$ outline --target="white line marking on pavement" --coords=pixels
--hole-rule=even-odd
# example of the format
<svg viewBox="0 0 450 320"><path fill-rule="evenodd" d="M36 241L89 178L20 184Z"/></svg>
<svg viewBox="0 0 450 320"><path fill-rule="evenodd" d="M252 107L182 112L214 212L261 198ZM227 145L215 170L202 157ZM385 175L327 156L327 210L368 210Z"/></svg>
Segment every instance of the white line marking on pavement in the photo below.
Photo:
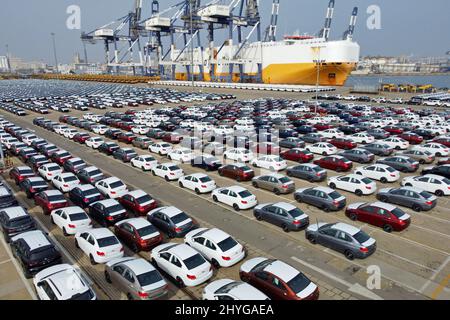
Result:
<svg viewBox="0 0 450 320"><path fill-rule="evenodd" d="M430 278L422 287L420 290L420 292L423 292L431 283L436 277L446 266L450 261L450 257L448 257L444 262L435 272Z"/></svg>
<svg viewBox="0 0 450 320"><path fill-rule="evenodd" d="M347 287L349 291L360 295L366 298L373 300L384 300L384 299L358 283L352 284L344 280L329 272L308 263L298 258L293 256L291 259L329 278L336 282L337 282Z"/></svg>
<svg viewBox="0 0 450 320"><path fill-rule="evenodd" d="M12 261L10 260L12 259L8 259L3 261L2 262L1 260L0 265L5 264Z"/></svg>

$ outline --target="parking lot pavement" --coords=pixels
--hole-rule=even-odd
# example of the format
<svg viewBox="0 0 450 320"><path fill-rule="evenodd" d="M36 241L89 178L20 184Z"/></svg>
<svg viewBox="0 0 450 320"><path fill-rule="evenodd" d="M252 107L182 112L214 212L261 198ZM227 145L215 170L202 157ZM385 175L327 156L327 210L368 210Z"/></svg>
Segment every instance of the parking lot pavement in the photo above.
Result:
<svg viewBox="0 0 450 320"><path fill-rule="evenodd" d="M207 198L202 201L194 194L179 188L174 184L168 184L161 179L155 179L113 159L101 156L96 152L69 141L31 124L32 116L19 119L13 117L9 119L26 128L32 128L40 136L65 148L69 151L110 174L117 176L133 186L143 189L159 199L184 209L195 217L208 222L228 232L241 238L244 242L249 243L259 250L262 255L271 255L289 262L309 274L316 279L318 284L323 283L324 288L336 289L349 295L349 284L359 283L363 287L367 278L366 267L370 265L379 263L378 259L370 258L366 261L351 262L331 252L310 245L301 233L284 234L278 229L269 225L256 221L249 212L236 213L226 208L213 204L211 200ZM394 278L384 275L382 282L382 289L376 293L387 299L397 299L401 296L405 299L415 299L426 298L413 289L407 288L408 282L404 283ZM296 262L293 257L307 260L316 269L309 269ZM56 121L58 114L53 114L49 117ZM355 293L356 298L365 298L362 294ZM334 297L336 292L324 295ZM336 278L345 280L337 283ZM231 179L228 184L232 183Z"/></svg>
<svg viewBox="0 0 450 320"><path fill-rule="evenodd" d="M29 281L25 279L19 266L15 261L9 248L3 237L0 237L0 300L31 300L36 299L36 297Z"/></svg>

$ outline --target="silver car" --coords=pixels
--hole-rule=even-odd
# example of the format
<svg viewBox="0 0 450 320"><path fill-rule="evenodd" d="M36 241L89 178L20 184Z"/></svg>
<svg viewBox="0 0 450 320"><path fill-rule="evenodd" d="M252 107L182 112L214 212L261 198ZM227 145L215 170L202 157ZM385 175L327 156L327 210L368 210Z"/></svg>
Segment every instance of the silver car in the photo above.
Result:
<svg viewBox="0 0 450 320"><path fill-rule="evenodd" d="M252 180L252 185L256 188L260 188L274 192L277 195L282 194L286 194L291 193L295 191L295 184L290 178L280 174L268 174L270 175L265 175L254 177Z"/></svg>
<svg viewBox="0 0 450 320"><path fill-rule="evenodd" d="M331 249L344 254L348 260L352 260L355 258L363 259L374 253L376 249L376 241L363 231L353 226L343 223L317 223L311 225L306 229L305 236L312 244L320 244Z"/></svg>
<svg viewBox="0 0 450 320"><path fill-rule="evenodd" d="M108 283L112 283L119 290L126 295L129 300L145 300L162 299L166 297L168 292L168 285L161 275L147 260L141 258L125 257L123 258L114 259L105 264L105 278Z"/></svg>
<svg viewBox="0 0 450 320"><path fill-rule="evenodd" d="M408 157L419 162L419 164L429 164L435 161L435 156L429 152L428 151L410 150L405 150L407 151L398 152L397 155L404 156Z"/></svg>

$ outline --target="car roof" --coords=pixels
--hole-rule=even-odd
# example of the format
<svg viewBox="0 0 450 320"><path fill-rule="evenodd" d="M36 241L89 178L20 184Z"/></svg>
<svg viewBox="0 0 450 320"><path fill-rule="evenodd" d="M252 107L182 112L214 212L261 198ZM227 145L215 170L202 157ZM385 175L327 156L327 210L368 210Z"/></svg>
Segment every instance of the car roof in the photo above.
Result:
<svg viewBox="0 0 450 320"><path fill-rule="evenodd" d="M78 190L85 191L95 189L95 187L89 184L80 184L82 185L78 185L76 188L80 189Z"/></svg>
<svg viewBox="0 0 450 320"><path fill-rule="evenodd" d="M41 280L45 279L51 283L57 290L52 291L59 296L61 300L70 298L76 294L84 292L89 288L72 266L66 264L49 267L52 269L47 269L48 272L53 272L48 275L45 275Z"/></svg>
<svg viewBox="0 0 450 320"><path fill-rule="evenodd" d="M237 193L244 191L247 191L247 189L243 187L239 186L231 186L229 187L224 188L222 189L226 189L234 192Z"/></svg>
<svg viewBox="0 0 450 320"><path fill-rule="evenodd" d="M102 238L112 236L114 236L114 234L107 228L93 228L85 231L92 235L95 239Z"/></svg>
<svg viewBox="0 0 450 320"><path fill-rule="evenodd" d="M333 192L336 191L328 187L318 186L317 187L313 187L312 189L316 189L315 190L324 192L328 194Z"/></svg>
<svg viewBox="0 0 450 320"><path fill-rule="evenodd" d="M272 205L283 209L289 211L297 208L293 205L285 202L277 202L279 203L275 203Z"/></svg>
<svg viewBox="0 0 450 320"><path fill-rule="evenodd" d="M188 175L185 177L189 176L197 178L201 178L206 177L209 175L202 173L195 173L193 174Z"/></svg>
<svg viewBox="0 0 450 320"><path fill-rule="evenodd" d="M133 271L133 273L137 276L147 272L155 270L155 268L149 262L142 258L138 258L136 259L131 259L124 262L122 264L126 266Z"/></svg>
<svg viewBox="0 0 450 320"><path fill-rule="evenodd" d="M178 244L171 247L167 251L175 255L179 258L183 260L187 259L199 253L194 249L186 244L182 243L180 244Z"/></svg>
<svg viewBox="0 0 450 320"><path fill-rule="evenodd" d="M347 233L353 236L354 235L360 231L360 229L345 223L335 223L331 228L346 232Z"/></svg>
<svg viewBox="0 0 450 320"><path fill-rule="evenodd" d="M115 182L120 180L121 181L119 178L115 177L111 177L101 180L102 181L108 184Z"/></svg>
<svg viewBox="0 0 450 320"><path fill-rule="evenodd" d="M47 246L51 244L43 232L39 230L33 230L35 231L31 231L20 234L17 236L12 238L13 242L17 239L23 239L28 245L30 249L31 250L38 249L36 248Z"/></svg>
<svg viewBox="0 0 450 320"><path fill-rule="evenodd" d="M39 177L28 177L30 178L26 178L31 182L43 182L41 181L45 182L45 180L43 178Z"/></svg>
<svg viewBox="0 0 450 320"><path fill-rule="evenodd" d="M60 195L62 195L62 193L58 190L47 190L43 192L49 196Z"/></svg>
<svg viewBox="0 0 450 320"><path fill-rule="evenodd" d="M74 176L76 177L73 173L69 172L64 172L59 175L60 176L63 178L70 177L70 176Z"/></svg>
<svg viewBox="0 0 450 320"><path fill-rule="evenodd" d="M66 207L61 209L68 214L69 214L69 215L74 213L85 212L83 209L77 206L69 206L71 207Z"/></svg>
<svg viewBox="0 0 450 320"><path fill-rule="evenodd" d="M2 210L8 217L10 220L13 219L25 216L28 216L28 214L23 207L17 206L16 207L12 207L6 208Z"/></svg>
<svg viewBox="0 0 450 320"><path fill-rule="evenodd" d="M31 170L31 168L27 166L21 166L17 167L17 170L21 171L26 170Z"/></svg>
<svg viewBox="0 0 450 320"><path fill-rule="evenodd" d="M263 177L272 177L278 179L282 179L280 178L286 177L284 175L276 173L270 173L272 174L268 174L261 176L261 177L265 176Z"/></svg>
<svg viewBox="0 0 450 320"><path fill-rule="evenodd" d="M150 224L147 220L141 217L139 218L133 218L122 220L117 224L128 223L138 229L149 226Z"/></svg>
<svg viewBox="0 0 450 320"><path fill-rule="evenodd" d="M171 207L164 207L159 210L157 210L165 214L170 218L175 216L182 212L184 212L183 211L173 206L169 206Z"/></svg>
<svg viewBox="0 0 450 320"><path fill-rule="evenodd" d="M87 172L95 171L96 170L100 170L95 166L90 166L83 169L83 170Z"/></svg>
<svg viewBox="0 0 450 320"><path fill-rule="evenodd" d="M204 237L209 239L217 243L218 243L230 237L231 236L227 233L221 230L216 228L211 228L213 229L209 229L202 234Z"/></svg>
<svg viewBox="0 0 450 320"><path fill-rule="evenodd" d="M444 177L439 175L431 174L428 174L424 175L424 177L428 177L438 180L443 180L447 178Z"/></svg>
<svg viewBox="0 0 450 320"><path fill-rule="evenodd" d="M395 206L391 204L378 201L378 202L373 203L370 205L385 209L386 210L391 211L397 208L395 207L397 206Z"/></svg>
<svg viewBox="0 0 450 320"><path fill-rule="evenodd" d="M101 203L103 205L107 207L113 206L119 204L117 200L113 199L107 199L99 201L96 203Z"/></svg>
<svg viewBox="0 0 450 320"><path fill-rule="evenodd" d="M130 192L127 194L133 197L137 198L147 195L147 193L142 190L135 190Z"/></svg>
<svg viewBox="0 0 450 320"><path fill-rule="evenodd" d="M291 266L279 260L276 260L264 268L264 271L268 272L275 275L280 278L286 283L293 279L293 278L299 274L299 271L294 268Z"/></svg>

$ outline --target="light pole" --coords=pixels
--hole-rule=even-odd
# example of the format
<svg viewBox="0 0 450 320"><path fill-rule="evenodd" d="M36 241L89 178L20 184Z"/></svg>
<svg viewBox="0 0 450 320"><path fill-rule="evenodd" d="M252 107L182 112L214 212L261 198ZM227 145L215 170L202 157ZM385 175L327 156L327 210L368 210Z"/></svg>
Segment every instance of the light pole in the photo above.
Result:
<svg viewBox="0 0 450 320"><path fill-rule="evenodd" d="M323 62L321 59L321 55L320 57L321 51L320 53L321 47L319 46L315 47L314 46L314 50L317 50L318 55L318 59L316 61L315 59L317 69L316 88L315 101L316 99L315 108L315 113L317 113L318 99L318 95L320 83L320 69L321 65Z"/></svg>
<svg viewBox="0 0 450 320"><path fill-rule="evenodd" d="M195 83L194 82L194 48L193 29L193 7L194 1L191 0L190 7L190 25L191 43L191 72L192 90L194 90Z"/></svg>
<svg viewBox="0 0 450 320"><path fill-rule="evenodd" d="M52 38L53 46L54 55L56 70L57 73L59 73L59 69L58 64L56 48L55 33L52 32L51 34Z"/></svg>

